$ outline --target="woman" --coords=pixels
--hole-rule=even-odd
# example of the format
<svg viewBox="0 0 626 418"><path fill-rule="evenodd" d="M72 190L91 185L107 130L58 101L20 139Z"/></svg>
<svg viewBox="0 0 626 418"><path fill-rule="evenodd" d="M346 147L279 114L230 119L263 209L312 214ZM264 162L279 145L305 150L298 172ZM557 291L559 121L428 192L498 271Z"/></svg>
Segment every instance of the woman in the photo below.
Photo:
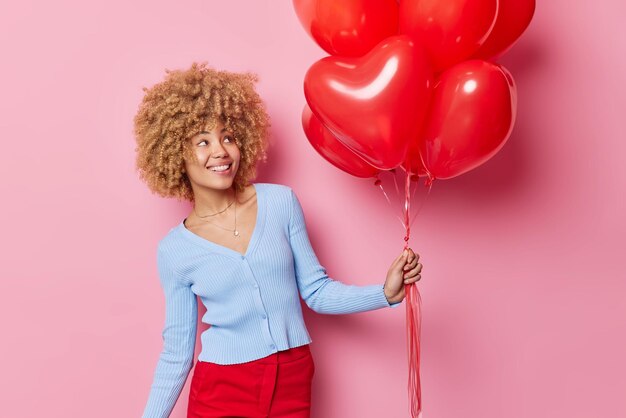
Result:
<svg viewBox="0 0 626 418"><path fill-rule="evenodd" d="M192 377L187 417L310 417L311 380L315 366L308 345L311 341L302 316L300 296L310 308L319 313L344 314L396 306L405 298L404 284L420 280L419 256L409 249L393 261L383 285L347 285L330 278L319 263L308 239L302 207L292 189L284 185L265 183L251 183L258 161L265 161L270 122L262 101L254 89L255 75L218 71L195 62L188 71L167 71L166 79L146 92L135 119L137 166L141 177L155 194L191 201L193 210L159 242L157 253L158 270L166 305L163 345L143 418L169 417L192 368L197 324L197 295L208 309L202 320L211 326L201 334L202 348Z"/></svg>

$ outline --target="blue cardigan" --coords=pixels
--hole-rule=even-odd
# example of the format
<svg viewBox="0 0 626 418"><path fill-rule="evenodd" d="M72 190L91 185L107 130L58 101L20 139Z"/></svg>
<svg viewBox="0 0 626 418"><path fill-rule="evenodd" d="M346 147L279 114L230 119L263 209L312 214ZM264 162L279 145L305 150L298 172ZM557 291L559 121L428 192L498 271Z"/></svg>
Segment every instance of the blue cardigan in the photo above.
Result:
<svg viewBox="0 0 626 418"><path fill-rule="evenodd" d="M165 324L162 332L163 348L158 361L143 418L168 418L181 392L193 364L197 322L197 295L207 309L201 320L211 326L201 334L202 349L198 360L224 364L242 363L265 357L279 351L307 344L312 341L304 322L299 295L314 312L329 314L346 314L398 306L401 302L390 304L385 296L382 284L364 285L350 285L331 279L319 262L308 238L303 211L299 201L290 187L272 183L253 183L257 196L257 217L255 226L245 255L205 239L187 229L182 221L170 230L158 244L157 261L160 282L165 296Z"/></svg>

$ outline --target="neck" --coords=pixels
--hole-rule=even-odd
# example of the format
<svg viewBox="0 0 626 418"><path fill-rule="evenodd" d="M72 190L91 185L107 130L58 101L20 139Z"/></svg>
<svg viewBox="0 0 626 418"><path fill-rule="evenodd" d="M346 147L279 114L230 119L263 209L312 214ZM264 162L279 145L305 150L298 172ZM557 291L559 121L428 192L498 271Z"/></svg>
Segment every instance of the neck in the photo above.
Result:
<svg viewBox="0 0 626 418"><path fill-rule="evenodd" d="M220 189L206 189L199 193L194 194L195 201L194 206L196 212L201 216L214 214L223 210L230 204L232 203L235 197L235 192L233 187L224 190Z"/></svg>

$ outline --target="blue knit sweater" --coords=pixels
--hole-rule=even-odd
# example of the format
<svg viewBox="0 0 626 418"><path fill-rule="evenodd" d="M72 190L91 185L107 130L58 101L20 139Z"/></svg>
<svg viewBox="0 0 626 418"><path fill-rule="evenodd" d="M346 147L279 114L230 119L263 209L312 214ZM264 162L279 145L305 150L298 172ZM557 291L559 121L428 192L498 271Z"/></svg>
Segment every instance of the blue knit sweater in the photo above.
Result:
<svg viewBox="0 0 626 418"><path fill-rule="evenodd" d="M278 351L307 344L311 342L302 314L300 295L311 310L326 314L345 314L398 306L401 302L390 304L385 297L382 284L364 285L350 285L331 279L319 262L308 238L303 211L299 201L291 188L283 185L266 183L253 183L257 196L257 217L255 226L245 255L205 239L187 229L182 221L168 232L158 245L157 262L160 281L165 295L165 321L162 333L163 346L142 418L165 418L169 416L181 392L193 364L197 321L197 295L207 309L201 320L211 326L201 334L202 349L197 359L222 364L242 363L265 357Z"/></svg>

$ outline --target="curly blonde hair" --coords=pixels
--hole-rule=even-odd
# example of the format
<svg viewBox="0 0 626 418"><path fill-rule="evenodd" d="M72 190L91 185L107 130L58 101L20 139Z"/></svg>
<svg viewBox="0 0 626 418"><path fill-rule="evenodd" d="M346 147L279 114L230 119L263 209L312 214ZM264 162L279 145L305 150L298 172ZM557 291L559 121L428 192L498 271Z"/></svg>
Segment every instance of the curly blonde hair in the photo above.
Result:
<svg viewBox="0 0 626 418"><path fill-rule="evenodd" d="M256 176L256 165L258 161L267 162L270 120L262 100L254 88L254 83L259 80L255 73L236 73L216 70L207 66L206 62L200 63L194 62L188 70L166 70L165 80L149 89L143 86L145 94L134 119L134 132L137 144L136 167L141 178L153 192L165 197L174 197L193 202L194 196L190 181L185 171L184 160L193 161L195 157L187 141L206 127L212 128L220 119L233 134L241 153L240 164L233 183L237 192L242 192L251 179Z"/></svg>

